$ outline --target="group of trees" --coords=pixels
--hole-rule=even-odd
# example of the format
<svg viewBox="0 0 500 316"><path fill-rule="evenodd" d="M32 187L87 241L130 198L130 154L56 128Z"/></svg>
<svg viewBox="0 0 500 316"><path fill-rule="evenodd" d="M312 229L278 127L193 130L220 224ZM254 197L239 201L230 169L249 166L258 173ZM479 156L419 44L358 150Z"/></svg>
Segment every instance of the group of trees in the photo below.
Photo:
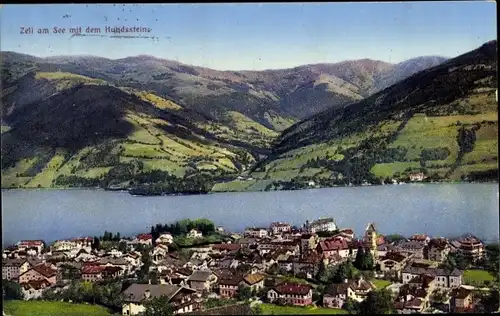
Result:
<svg viewBox="0 0 500 316"><path fill-rule="evenodd" d="M65 301L71 301L77 303L81 303L98 304L109 308L115 311L120 311L122 302L121 297L121 292L130 285L129 283L115 279L116 280L103 281L103 282L73 281L68 288L59 291L53 288L49 288L42 293L42 299L52 301L64 300Z"/></svg>
<svg viewBox="0 0 500 316"><path fill-rule="evenodd" d="M153 241L157 239L161 233L169 233L175 236L185 235L186 234L193 229L196 229L202 232L203 235L209 235L215 233L215 226L213 222L205 218L195 219L196 220L185 219L168 224L157 224L151 227L151 233L153 237Z"/></svg>
<svg viewBox="0 0 500 316"><path fill-rule="evenodd" d="M6 300L22 300L24 296L20 284L16 282L7 280L2 280L2 285L3 299Z"/></svg>
<svg viewBox="0 0 500 316"><path fill-rule="evenodd" d="M354 263L354 265L357 269L362 270L373 270L374 266L374 260L370 250L366 249L366 251L363 247L359 247L356 256Z"/></svg>
<svg viewBox="0 0 500 316"><path fill-rule="evenodd" d="M320 265L318 273L317 278L320 282L324 284L335 283L340 283L347 279L351 279L357 276L357 272L354 266L350 260L349 260L339 265L333 267L329 266L326 266L323 261Z"/></svg>

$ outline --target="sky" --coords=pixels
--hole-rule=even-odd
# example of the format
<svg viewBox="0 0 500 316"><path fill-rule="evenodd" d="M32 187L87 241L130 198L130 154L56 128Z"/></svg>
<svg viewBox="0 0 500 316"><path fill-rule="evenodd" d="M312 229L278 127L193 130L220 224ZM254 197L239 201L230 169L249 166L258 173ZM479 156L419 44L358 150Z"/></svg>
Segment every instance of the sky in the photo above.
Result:
<svg viewBox="0 0 500 316"><path fill-rule="evenodd" d="M139 55L148 55L220 70L254 70L288 68L306 64L327 63L366 58L395 63L419 56L435 55L453 57L474 49L486 42L497 38L496 29L496 3L487 1L457 2L443 2L329 3L175 4L99 4L4 5L0 10L1 41L0 46L2 51L13 51L42 57L58 55L94 55L113 59ZM152 29L149 33L129 33L120 35L135 35L149 38L111 38L103 32L106 26L115 27L144 27ZM71 36L68 29L81 26L84 34L87 27L102 28L101 36ZM67 29L65 34L37 34L36 29L47 28L52 32L54 27ZM34 27L35 34L21 34L21 28Z"/></svg>

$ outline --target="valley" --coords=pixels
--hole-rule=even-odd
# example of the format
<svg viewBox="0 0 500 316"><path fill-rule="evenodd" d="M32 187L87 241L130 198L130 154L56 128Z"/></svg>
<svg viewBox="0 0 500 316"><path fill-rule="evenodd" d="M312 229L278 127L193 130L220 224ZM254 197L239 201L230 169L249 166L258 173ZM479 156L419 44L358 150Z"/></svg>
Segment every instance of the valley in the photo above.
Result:
<svg viewBox="0 0 500 316"><path fill-rule="evenodd" d="M496 100L496 40L472 52L453 59L422 57L395 65L371 60L348 61L335 64L306 65L290 69L261 71L218 71L145 56L139 56L116 60L86 56L41 58L9 52L2 53L2 188L44 188L85 187L128 188L153 184L177 193L192 187L195 192L224 191L253 191L386 183L407 181L410 173L424 172L428 181L484 180L496 175L498 151L498 126Z"/></svg>

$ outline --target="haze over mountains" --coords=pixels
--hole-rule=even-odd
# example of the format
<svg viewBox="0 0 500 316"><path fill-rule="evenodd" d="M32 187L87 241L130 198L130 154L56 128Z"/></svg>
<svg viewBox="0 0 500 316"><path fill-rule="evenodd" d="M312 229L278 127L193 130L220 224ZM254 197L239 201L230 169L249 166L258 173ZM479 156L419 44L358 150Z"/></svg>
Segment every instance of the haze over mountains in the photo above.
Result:
<svg viewBox="0 0 500 316"><path fill-rule="evenodd" d="M306 65L288 69L257 71L219 71L141 55L115 60L90 56L63 56L42 58L10 52L2 52L2 187L112 186L129 187L148 179L151 183L150 172L164 171L183 179L203 174L218 183L214 190L258 190L301 186L311 180L326 186L353 183L374 182L393 177L402 179L410 172L422 170L438 179L460 179L464 176L497 170L497 113L494 92L496 88L496 40L472 52L449 60L443 57L419 57L397 64L365 59L329 64ZM228 181L240 175L254 179Z"/></svg>

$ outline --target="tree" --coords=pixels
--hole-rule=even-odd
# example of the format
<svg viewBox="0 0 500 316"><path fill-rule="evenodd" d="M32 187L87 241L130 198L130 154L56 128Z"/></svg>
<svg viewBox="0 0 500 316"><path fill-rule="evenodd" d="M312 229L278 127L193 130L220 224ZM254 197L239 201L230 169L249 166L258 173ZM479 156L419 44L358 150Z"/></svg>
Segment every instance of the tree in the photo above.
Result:
<svg viewBox="0 0 500 316"><path fill-rule="evenodd" d="M92 245L91 243L91 248L94 250L100 250L100 239L96 236L95 235Z"/></svg>
<svg viewBox="0 0 500 316"><path fill-rule="evenodd" d="M335 283L339 283L344 282L345 279L349 279L353 278L353 266L351 262L349 261L343 262L345 263L340 264L336 270L332 275L330 279L331 282Z"/></svg>
<svg viewBox="0 0 500 316"><path fill-rule="evenodd" d="M388 235L384 236L384 240L388 243L396 243L402 240L403 240L407 239L403 236L398 234L390 234L392 235Z"/></svg>
<svg viewBox="0 0 500 316"><path fill-rule="evenodd" d="M3 296L4 300L22 300L24 296L20 285L16 282L4 280L2 280L2 284Z"/></svg>
<svg viewBox="0 0 500 316"><path fill-rule="evenodd" d="M172 307L169 302L169 299L165 296L161 296L159 297L155 297L146 301L144 304L145 310L143 314L143 316L167 316L174 315L174 312Z"/></svg>
<svg viewBox="0 0 500 316"><path fill-rule="evenodd" d="M359 309L359 314L367 315L374 314L391 314L395 313L395 309L393 304L393 300L390 291L383 289L379 291L374 291L370 292L365 300L360 304Z"/></svg>
<svg viewBox="0 0 500 316"><path fill-rule="evenodd" d="M263 313L262 307L258 304L256 305L252 308L252 314L255 315L262 315Z"/></svg>
<svg viewBox="0 0 500 316"><path fill-rule="evenodd" d="M239 285L238 288L236 295L237 299L240 301L244 301L250 299L252 295L250 287L242 286L244 285Z"/></svg>
<svg viewBox="0 0 500 316"><path fill-rule="evenodd" d="M127 246L126 242L123 242L123 241L119 243L118 246L118 251L122 252L123 253L127 251Z"/></svg>
<svg viewBox="0 0 500 316"><path fill-rule="evenodd" d="M354 265L357 269L362 270L372 270L374 266L374 262L373 257L370 251L371 250L366 250L362 247L359 247L355 260Z"/></svg>
<svg viewBox="0 0 500 316"><path fill-rule="evenodd" d="M346 310L351 314L359 314L360 310L360 304L356 301L350 298L348 298L342 307L342 309Z"/></svg>

